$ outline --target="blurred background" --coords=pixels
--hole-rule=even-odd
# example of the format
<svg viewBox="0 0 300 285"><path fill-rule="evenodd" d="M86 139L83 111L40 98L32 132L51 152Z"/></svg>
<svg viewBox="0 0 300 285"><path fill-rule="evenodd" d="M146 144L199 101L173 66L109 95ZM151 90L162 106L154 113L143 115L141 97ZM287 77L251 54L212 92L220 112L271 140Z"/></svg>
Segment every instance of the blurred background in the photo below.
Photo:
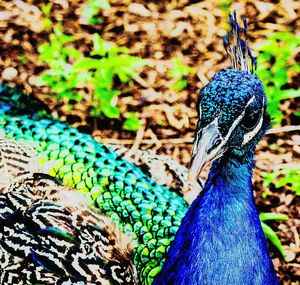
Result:
<svg viewBox="0 0 300 285"><path fill-rule="evenodd" d="M228 14L234 10L248 20L249 45L257 59L258 65L256 72L264 84L269 101L269 109L272 119L272 127L257 149L254 181L256 202L261 213L261 219L266 222L265 233L269 239L272 258L282 284L300 284L300 205L300 112L299 108L300 96L300 19L300 2L296 0L266 1L246 0L194 1L190 0L164 1L94 0L76 1L0 1L0 71L1 81L20 88L28 93L33 93L48 105L53 114L101 142L120 145L131 150L152 150L156 153L167 155L184 166L188 166L197 116L195 106L197 95L201 87L208 83L217 71L230 66L230 62L224 51L222 39L228 27ZM162 172L161 183L173 186L169 173Z"/></svg>

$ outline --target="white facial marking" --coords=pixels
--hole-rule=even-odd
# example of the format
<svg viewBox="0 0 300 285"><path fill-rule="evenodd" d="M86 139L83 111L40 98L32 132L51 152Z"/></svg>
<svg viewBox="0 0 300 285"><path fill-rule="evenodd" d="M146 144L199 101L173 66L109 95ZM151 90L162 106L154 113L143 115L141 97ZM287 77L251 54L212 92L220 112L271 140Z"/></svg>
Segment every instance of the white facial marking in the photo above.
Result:
<svg viewBox="0 0 300 285"><path fill-rule="evenodd" d="M199 141L199 136L201 131L205 132L211 125L215 125L215 131L216 129L218 133L220 138L222 138L222 137L219 131L218 126L218 117L216 117L211 123L206 126L201 130L198 131L196 135L196 137L195 144L194 144L192 153L194 156L197 152L199 145L198 147ZM199 119L200 121L200 118Z"/></svg>
<svg viewBox="0 0 300 285"><path fill-rule="evenodd" d="M199 113L199 120L201 120L202 114L202 110L201 103L199 103L199 111L198 109Z"/></svg>
<svg viewBox="0 0 300 285"><path fill-rule="evenodd" d="M224 139L223 139L221 135L220 137L222 140L222 141L219 145L215 150L215 152L217 152L223 147L230 137L232 133L238 124L239 124L243 117L244 117L246 108L255 100L255 96L253 96L247 103L247 104L244 111L242 113L233 123L230 128L227 134ZM217 117L215 120L216 120L219 118Z"/></svg>
<svg viewBox="0 0 300 285"><path fill-rule="evenodd" d="M198 143L199 139L199 135L201 131L202 130L197 130L195 141L195 142L194 146L193 144L192 155L196 154L197 150ZM201 121L202 113L201 103L199 103L199 108L198 113L199 111L198 122L200 122Z"/></svg>
<svg viewBox="0 0 300 285"><path fill-rule="evenodd" d="M245 134L243 139L242 146L243 146L253 138L259 131L263 123L263 116L261 115L259 122L254 129L249 132ZM263 97L263 102L262 106L264 107L264 99Z"/></svg>

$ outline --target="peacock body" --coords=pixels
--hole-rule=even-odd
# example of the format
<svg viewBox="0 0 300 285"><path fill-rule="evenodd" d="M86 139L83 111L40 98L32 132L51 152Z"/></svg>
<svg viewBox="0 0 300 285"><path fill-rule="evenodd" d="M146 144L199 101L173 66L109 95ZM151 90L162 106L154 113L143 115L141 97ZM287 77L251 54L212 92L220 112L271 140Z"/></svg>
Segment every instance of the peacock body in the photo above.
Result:
<svg viewBox="0 0 300 285"><path fill-rule="evenodd" d="M60 179L64 185L86 192L92 205L100 209L102 213L109 217L126 233L132 235L136 245L134 249L134 262L137 267L142 284L151 284L154 278L161 269L168 248L176 233L187 208L187 204L183 198L152 180L133 164L123 159L113 151L103 144L95 142L89 135L81 133L67 124L52 117L42 103L32 96L27 96L13 89L1 84L0 89L0 129L4 132L6 137L29 142L41 156L43 160L52 162L54 166L50 174Z"/></svg>

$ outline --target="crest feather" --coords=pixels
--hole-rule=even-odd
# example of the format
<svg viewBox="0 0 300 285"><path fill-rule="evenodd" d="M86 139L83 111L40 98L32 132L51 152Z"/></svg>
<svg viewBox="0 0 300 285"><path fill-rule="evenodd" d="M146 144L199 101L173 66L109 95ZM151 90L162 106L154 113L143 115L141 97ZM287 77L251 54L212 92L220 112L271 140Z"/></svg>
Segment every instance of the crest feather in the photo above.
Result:
<svg viewBox="0 0 300 285"><path fill-rule="evenodd" d="M232 68L249 72L253 73L257 65L256 60L253 56L247 44L248 35L247 34L248 26L245 17L242 17L243 27L240 27L237 21L236 11L234 11L233 14L229 14L229 18L230 30L223 38L224 47L231 60Z"/></svg>

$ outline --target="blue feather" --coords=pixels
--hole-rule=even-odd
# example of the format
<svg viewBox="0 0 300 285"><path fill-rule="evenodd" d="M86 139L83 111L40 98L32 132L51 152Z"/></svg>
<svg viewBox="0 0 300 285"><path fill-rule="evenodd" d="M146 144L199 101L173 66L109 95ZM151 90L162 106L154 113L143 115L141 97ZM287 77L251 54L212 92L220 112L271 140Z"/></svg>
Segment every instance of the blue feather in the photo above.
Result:
<svg viewBox="0 0 300 285"><path fill-rule="evenodd" d="M263 233L253 198L251 181L253 154L248 158L243 158L242 162L238 158L224 157L214 163L207 182L203 190L191 206L173 242L163 269L153 284L179 284L183 285L202 284L230 284L269 285L278 283L272 262L269 256L266 239Z"/></svg>

